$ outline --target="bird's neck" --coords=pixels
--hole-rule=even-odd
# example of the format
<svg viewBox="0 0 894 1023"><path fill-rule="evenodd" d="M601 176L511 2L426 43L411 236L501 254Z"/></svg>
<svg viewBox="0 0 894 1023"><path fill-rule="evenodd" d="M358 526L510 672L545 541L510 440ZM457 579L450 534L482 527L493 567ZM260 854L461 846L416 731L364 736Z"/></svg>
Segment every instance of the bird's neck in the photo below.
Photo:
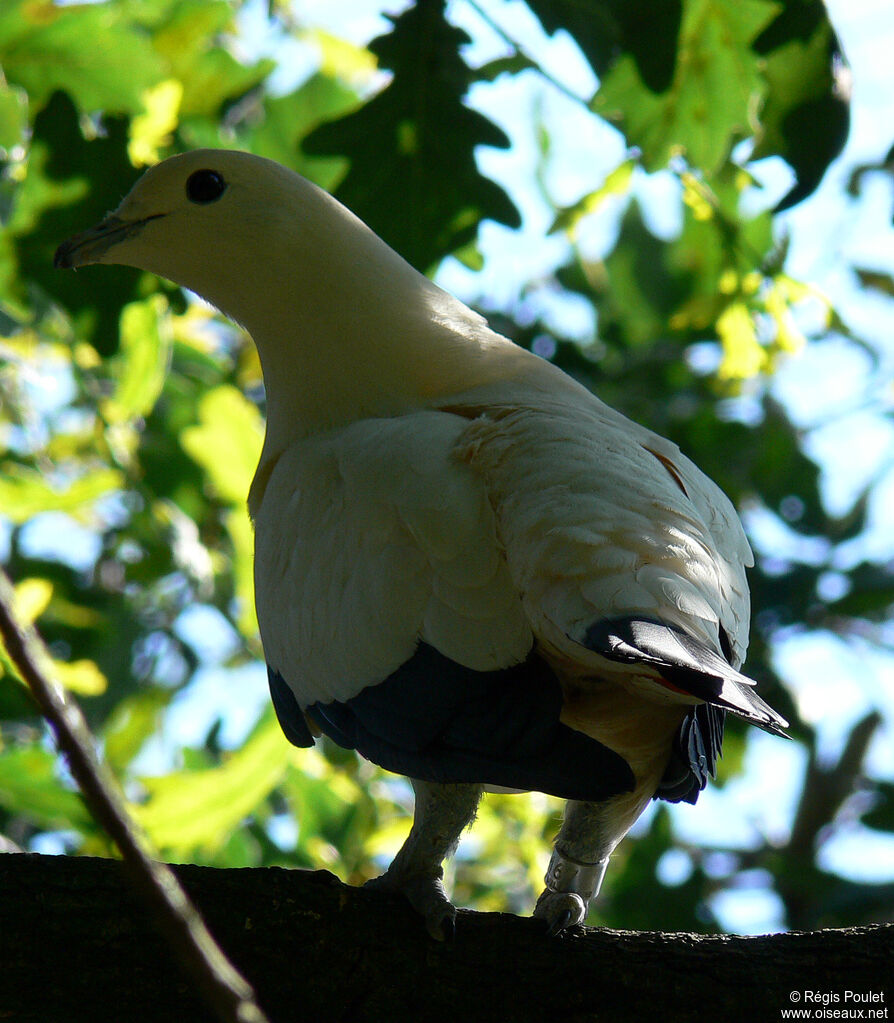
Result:
<svg viewBox="0 0 894 1023"><path fill-rule="evenodd" d="M513 374L513 364L530 355L489 329L480 317L418 275L384 289L369 281L337 294L338 280L317 283L327 291L318 297L305 287L292 299L267 302L264 309L289 310L286 314L253 322L243 321L259 350L267 397L267 429L258 482L293 441L366 418L401 415L422 408L437 407L442 396L454 395Z"/></svg>

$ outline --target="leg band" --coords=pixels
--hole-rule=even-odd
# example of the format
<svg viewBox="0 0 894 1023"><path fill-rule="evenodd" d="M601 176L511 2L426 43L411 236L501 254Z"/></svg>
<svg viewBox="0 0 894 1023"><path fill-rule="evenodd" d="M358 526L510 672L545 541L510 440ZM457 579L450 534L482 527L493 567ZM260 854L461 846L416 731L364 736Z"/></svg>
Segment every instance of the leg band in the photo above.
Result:
<svg viewBox="0 0 894 1023"><path fill-rule="evenodd" d="M546 888L553 892L564 892L577 894L586 902L598 893L609 862L609 856L595 863L584 863L566 856L556 847L553 851L545 877Z"/></svg>

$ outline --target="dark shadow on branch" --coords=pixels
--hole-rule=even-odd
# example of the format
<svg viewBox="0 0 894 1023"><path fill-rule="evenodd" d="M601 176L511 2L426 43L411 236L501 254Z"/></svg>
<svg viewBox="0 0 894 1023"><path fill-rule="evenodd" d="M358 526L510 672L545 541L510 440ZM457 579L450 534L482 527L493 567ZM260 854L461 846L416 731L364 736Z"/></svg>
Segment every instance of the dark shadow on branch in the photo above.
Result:
<svg viewBox="0 0 894 1023"><path fill-rule="evenodd" d="M459 913L455 943L441 945L428 939L419 921L399 899L345 886L330 874L268 868L226 870L183 865L176 873L257 994L273 1023L347 1021L518 1021L560 1019L565 1023L642 1021L773 1020L794 1004L811 1006L805 991L838 994L841 1008L846 991L885 998L871 1007L883 1009L894 995L889 966L894 959L894 925L753 937L582 930L563 938L548 939L536 921L499 914ZM209 1017L149 925L118 861L8 854L0 858L0 1019L104 1023L205 1022Z"/></svg>

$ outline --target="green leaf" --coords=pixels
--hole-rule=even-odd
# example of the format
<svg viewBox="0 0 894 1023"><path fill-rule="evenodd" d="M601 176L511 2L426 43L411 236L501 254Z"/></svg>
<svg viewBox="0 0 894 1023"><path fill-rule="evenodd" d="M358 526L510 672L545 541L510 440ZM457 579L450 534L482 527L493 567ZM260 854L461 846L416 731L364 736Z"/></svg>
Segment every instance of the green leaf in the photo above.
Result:
<svg viewBox="0 0 894 1023"><path fill-rule="evenodd" d="M685 271L668 266L667 245L653 236L645 227L638 204L633 202L624 216L618 243L605 261L603 274L593 277L599 289L596 296L600 320L600 334L607 343L633 346L648 345L665 333L668 319L687 292Z"/></svg>
<svg viewBox="0 0 894 1023"><path fill-rule="evenodd" d="M237 603L236 624L241 634L246 638L253 639L258 633L254 594L254 535L244 498L247 491L243 493L243 500L226 515L225 523L232 544L233 554L232 572L234 587L234 594Z"/></svg>
<svg viewBox="0 0 894 1023"><path fill-rule="evenodd" d="M0 503L4 516L14 523L20 524L43 512L56 511L75 513L90 507L99 498L124 486L124 477L119 471L107 468L88 471L66 486L59 488L48 483L42 473L13 463L5 463L0 470Z"/></svg>
<svg viewBox="0 0 894 1023"><path fill-rule="evenodd" d="M182 84L175 79L166 79L142 95L146 110L132 119L130 124L128 154L134 166L146 166L156 163L160 158L160 150L170 145L172 141L172 134L179 122L179 110L183 92Z"/></svg>
<svg viewBox="0 0 894 1023"><path fill-rule="evenodd" d="M576 0L528 0L528 5L549 33L564 29L571 34L600 77L604 77L622 54L629 54L635 63L638 73L648 88L656 93L664 92L670 84L675 67L677 42L682 15L683 0L590 0L586 4Z"/></svg>
<svg viewBox="0 0 894 1023"><path fill-rule="evenodd" d="M683 174L685 217L683 231L667 248L666 260L669 267L687 281L688 293L669 321L669 325L682 337L703 338L706 330L712 328L736 291L745 291L745 281L750 283L760 262L759 255L772 251L772 219L765 213L744 221L739 211L741 195L749 180L746 173L732 164L726 164L712 179L710 187L692 174ZM757 273L757 285L762 278Z"/></svg>
<svg viewBox="0 0 894 1023"><path fill-rule="evenodd" d="M0 722L9 721L20 722L38 717L40 712L30 696L28 689L17 676L15 670L6 653L2 643L0 643Z"/></svg>
<svg viewBox="0 0 894 1023"><path fill-rule="evenodd" d="M56 758L52 753L38 746L4 750L0 755L0 804L7 812L21 815L45 828L56 829L92 829L91 819L79 795L63 785L57 774Z"/></svg>
<svg viewBox="0 0 894 1023"><path fill-rule="evenodd" d="M140 751L145 743L158 728L164 712L172 699L173 693L170 689L152 688L140 692L119 702L115 707L106 722L102 735L104 756L111 769L117 773L123 772Z"/></svg>
<svg viewBox="0 0 894 1023"><path fill-rule="evenodd" d="M243 138L251 152L277 160L310 178L322 187L332 190L344 175L347 161L341 157L320 158L305 155L302 144L303 139L322 122L343 116L358 105L356 94L337 80L320 74L312 76L293 92L281 97L264 97L264 118L259 124L250 128Z"/></svg>
<svg viewBox="0 0 894 1023"><path fill-rule="evenodd" d="M845 615L879 621L885 621L890 615L894 602L894 578L889 565L880 565L862 561L847 572L852 588L846 595L831 603L830 610L834 615ZM859 521L865 526L864 517L859 515Z"/></svg>
<svg viewBox="0 0 894 1023"><path fill-rule="evenodd" d="M690 164L711 173L720 167L737 141L754 132L753 117L766 91L759 57L751 51L749 44L774 15L774 6L760 0L741 0L735 4L722 0L685 0L673 79L666 91L655 93L645 84L633 56L623 55L604 78L592 107L597 113L618 124L630 143L641 148L644 167L650 170L662 169L674 154L682 151Z"/></svg>
<svg viewBox="0 0 894 1023"><path fill-rule="evenodd" d="M777 210L785 209L802 200L816 188L828 166L842 150L847 138L849 123L848 97L836 79L845 65L840 45L829 21L825 4L820 0L801 0L797 3L786 3L777 17L754 42L753 49L764 61L763 74L769 85L766 102L760 114L761 130L753 158L781 155L795 171L797 183L778 205Z"/></svg>
<svg viewBox="0 0 894 1023"><path fill-rule="evenodd" d="M572 206L563 208L559 210L549 230L552 233L559 230L574 234L581 219L599 210L608 199L628 194L631 187L635 165L634 160L626 160L608 174L600 187L582 198Z"/></svg>
<svg viewBox="0 0 894 1023"><path fill-rule="evenodd" d="M10 86L0 81L0 148L8 151L23 143L25 138L25 131L28 121L28 97L26 91L14 86Z"/></svg>
<svg viewBox="0 0 894 1023"><path fill-rule="evenodd" d="M721 756L717 763L717 775L711 784L722 787L729 781L743 774L745 767L745 759L748 738L751 733L747 731L749 727L728 715L724 728L722 752Z"/></svg>
<svg viewBox="0 0 894 1023"><path fill-rule="evenodd" d="M394 20L394 31L373 41L369 48L378 57L380 67L393 70L393 80L361 109L317 129L305 140L304 151L317 155L345 155L350 161L350 169L335 195L417 268L425 271L474 238L480 221L487 217L515 227L520 223L517 211L501 187L478 173L474 150L480 145L504 147L509 143L500 129L462 102L471 76L458 51L468 38L445 20L443 0L414 6Z"/></svg>
<svg viewBox="0 0 894 1023"><path fill-rule="evenodd" d="M121 423L137 417L144 417L151 411L163 388L169 363L172 343L169 331L162 328L161 319L168 305L161 295L155 295L142 302L131 303L122 309L120 333L120 349L115 366L117 382L114 394L102 403L104 417L110 423Z"/></svg>
<svg viewBox="0 0 894 1023"><path fill-rule="evenodd" d="M263 440L263 423L256 407L235 387L226 384L203 394L199 404L199 425L183 429L180 438L181 446L205 471L214 490L221 499L235 505L243 506L257 465Z"/></svg>
<svg viewBox="0 0 894 1023"><path fill-rule="evenodd" d="M613 857L612 866L608 873L604 899L595 900L591 912L596 921L613 926L644 928L658 924L669 931L691 931L699 921L698 910L700 899L704 895L703 878L697 870L682 884L674 886L658 885L656 871L660 858L674 846L669 810L662 804L654 816L648 832L637 840L621 846ZM642 892L652 890L659 909L643 900ZM702 919L699 929L704 929L706 923Z"/></svg>
<svg viewBox="0 0 894 1023"><path fill-rule="evenodd" d="M0 18L0 60L7 81L25 88L36 108L43 107L55 90L64 90L83 113L99 111L136 113L142 108L141 93L160 77L161 64L145 34L127 21L127 7L119 3L100 3L60 5L48 0L5 0Z"/></svg>
<svg viewBox="0 0 894 1023"><path fill-rule="evenodd" d="M216 117L226 101L240 97L263 81L275 67L275 61L265 59L255 64L241 63L217 42L221 35L232 28L233 5L223 0L181 0L176 4L168 6L153 35L155 49L168 61L169 76L179 80L184 88L180 108L182 117Z"/></svg>
<svg viewBox="0 0 894 1023"><path fill-rule="evenodd" d="M94 661L86 659L80 659L75 661L53 661L53 669L55 677L64 688L80 695L93 697L98 696L106 692L108 688L108 680Z"/></svg>
<svg viewBox="0 0 894 1023"><path fill-rule="evenodd" d="M539 66L533 59L520 52L511 56L498 58L487 63L475 69L475 78L480 81L493 81L504 74L516 75L524 71L539 71Z"/></svg>
<svg viewBox="0 0 894 1023"><path fill-rule="evenodd" d="M162 777L141 779L150 795L147 803L131 807L137 819L157 847L175 855L183 855L198 849L212 854L242 821L260 806L283 777L289 762L290 749L272 713L268 713L243 748L229 757L220 766L192 771L183 771Z"/></svg>
<svg viewBox="0 0 894 1023"><path fill-rule="evenodd" d="M882 294L888 297L894 297L894 276L888 273L882 271L864 268L855 267L854 272L859 280L862 287L869 288Z"/></svg>
<svg viewBox="0 0 894 1023"><path fill-rule="evenodd" d="M723 360L717 373L721 380L742 380L758 375L765 366L767 357L766 351L759 342L753 317L745 303L740 301L736 301L729 304L717 319L716 327L723 349Z"/></svg>
<svg viewBox="0 0 894 1023"><path fill-rule="evenodd" d="M88 141L81 132L78 114L69 95L57 92L35 120L25 179L16 191L12 218L8 226L18 266L17 294L24 299L24 281L49 296L71 313L78 334L92 343L101 354L109 354L117 348L120 311L124 305L138 297L139 271L121 267L90 267L76 273L53 268L53 252L65 238L98 222L110 209L114 209L133 184L136 174L127 157L127 122L110 118L104 121L104 134Z"/></svg>
<svg viewBox="0 0 894 1023"><path fill-rule="evenodd" d="M363 798L363 791L345 774L320 759L321 773L317 775L294 766L289 767L284 783L283 790L290 804L290 810L299 827L299 846L312 845L322 839L339 847L349 828L354 809Z"/></svg>

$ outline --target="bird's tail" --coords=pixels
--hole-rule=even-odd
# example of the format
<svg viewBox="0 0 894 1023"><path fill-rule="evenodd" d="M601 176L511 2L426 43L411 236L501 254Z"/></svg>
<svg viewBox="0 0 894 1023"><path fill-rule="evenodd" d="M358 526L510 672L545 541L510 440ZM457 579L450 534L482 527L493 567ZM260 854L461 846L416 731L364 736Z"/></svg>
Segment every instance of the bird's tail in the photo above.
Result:
<svg viewBox="0 0 894 1023"><path fill-rule="evenodd" d="M754 692L755 681L739 672L714 650L675 627L651 618L626 616L602 619L587 628L583 642L588 649L607 659L621 663L647 665L655 670L658 683L730 712L773 734L785 737L788 722Z"/></svg>

